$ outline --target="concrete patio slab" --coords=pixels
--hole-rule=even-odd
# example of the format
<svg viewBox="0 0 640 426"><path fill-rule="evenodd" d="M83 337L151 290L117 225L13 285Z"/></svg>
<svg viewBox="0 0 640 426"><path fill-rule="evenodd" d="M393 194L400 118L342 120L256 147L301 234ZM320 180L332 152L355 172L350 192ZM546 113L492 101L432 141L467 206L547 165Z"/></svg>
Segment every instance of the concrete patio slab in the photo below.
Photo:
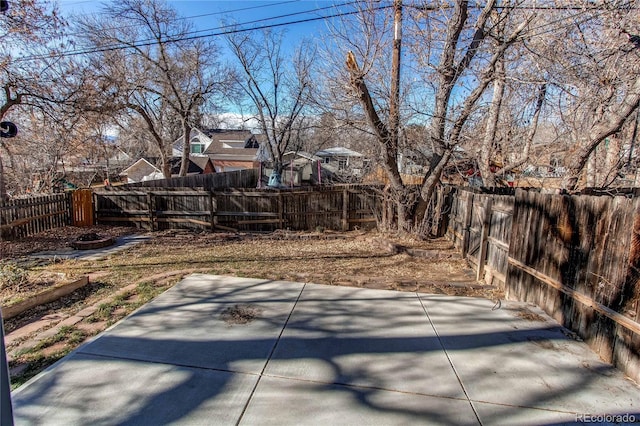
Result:
<svg viewBox="0 0 640 426"><path fill-rule="evenodd" d="M259 376L204 369L197 369L171 364L140 362L121 358L101 357L77 353L68 357L54 369L40 376L36 386L26 386L15 399L14 406L16 424L63 425L157 425L178 422L185 424L233 424L240 416Z"/></svg>
<svg viewBox="0 0 640 426"><path fill-rule="evenodd" d="M276 282L209 276L196 274L189 277L132 315L128 319L102 334L91 344L79 349L83 353L105 356L121 357L142 361L172 363L179 359L179 365L259 374L262 370L303 287L298 283ZM225 320L224 313L237 307L255 310L256 318L248 323L237 325Z"/></svg>
<svg viewBox="0 0 640 426"><path fill-rule="evenodd" d="M315 285L306 288L291 317L265 372L275 376L360 386L397 391L457 398L464 398L464 393L427 317L419 298L413 293L373 290Z"/></svg>
<svg viewBox="0 0 640 426"><path fill-rule="evenodd" d="M525 426L556 425L567 425L580 424L577 420L577 414L575 413L541 409L495 404L474 402L473 404L482 424L496 426L514 426L512 425Z"/></svg>
<svg viewBox="0 0 640 426"><path fill-rule="evenodd" d="M372 388L336 385L329 383L301 381L269 377L262 377L255 394L242 420L242 424L253 425L293 426L306 425L407 425L414 424L479 425L468 400L441 398Z"/></svg>
<svg viewBox="0 0 640 426"><path fill-rule="evenodd" d="M502 309L494 309L494 302L477 298L421 295L430 318L455 369L471 400L514 406L583 413L626 413L640 411L637 386L624 378L620 371L605 363L584 343L568 337L569 333L536 307L504 302ZM526 389L526 392L514 392L515 389ZM522 318L536 317L535 321ZM465 328L459 327L464 320Z"/></svg>
<svg viewBox="0 0 640 426"><path fill-rule="evenodd" d="M139 425L190 424L292 424L573 424L586 414L630 414L640 421L640 388L601 360L583 343L570 338L571 334L540 312L524 304L504 303L501 307L489 300L204 275L192 275L13 393L15 424L134 424ZM251 316L226 316L226 312L245 309Z"/></svg>

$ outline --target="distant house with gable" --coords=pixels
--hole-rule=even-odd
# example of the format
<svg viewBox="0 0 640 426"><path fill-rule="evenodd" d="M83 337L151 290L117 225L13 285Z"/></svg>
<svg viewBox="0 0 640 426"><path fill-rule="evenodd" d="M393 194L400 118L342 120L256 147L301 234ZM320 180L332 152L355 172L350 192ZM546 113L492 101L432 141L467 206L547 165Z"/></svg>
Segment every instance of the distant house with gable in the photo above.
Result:
<svg viewBox="0 0 640 426"><path fill-rule="evenodd" d="M365 168L369 166L369 161L363 154L344 147L334 147L321 150L316 152L315 156L319 157L323 167L336 174L344 174L352 176L362 176Z"/></svg>
<svg viewBox="0 0 640 426"><path fill-rule="evenodd" d="M352 182L360 180L369 164L369 160L361 153L342 147L335 147L321 150L313 154L302 151L289 151L283 155L283 161L282 180L283 186L295 186L325 184L333 182ZM272 171L272 167L264 167L263 172L264 176L269 176Z"/></svg>
<svg viewBox="0 0 640 426"><path fill-rule="evenodd" d="M162 171L155 165L155 161L144 158L140 158L130 166L123 170L120 174L121 179L127 183L143 182L142 181L162 179L164 178Z"/></svg>
<svg viewBox="0 0 640 426"><path fill-rule="evenodd" d="M210 129L202 130L193 128L189 139L190 153L193 158L200 157L207 157L211 160L216 172L232 171L246 169L259 168L259 162L255 159L260 143L259 136L248 130ZM180 156L184 145L184 135L173 144L173 156Z"/></svg>
<svg viewBox="0 0 640 426"><path fill-rule="evenodd" d="M128 183L132 183L151 180L165 179L162 171L157 164L159 160L155 159L141 158L120 173L120 177ZM191 156L188 163L187 175L216 173L212 161L207 157L199 157ZM181 157L172 157L170 160L170 168L172 176L178 176L180 171L181 163Z"/></svg>

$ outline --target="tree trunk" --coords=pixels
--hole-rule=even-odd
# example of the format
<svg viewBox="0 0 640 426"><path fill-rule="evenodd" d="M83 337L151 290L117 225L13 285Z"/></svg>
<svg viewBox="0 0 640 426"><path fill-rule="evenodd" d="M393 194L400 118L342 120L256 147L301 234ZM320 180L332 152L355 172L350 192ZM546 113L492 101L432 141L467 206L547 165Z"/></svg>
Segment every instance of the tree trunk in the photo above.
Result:
<svg viewBox="0 0 640 426"><path fill-rule="evenodd" d="M483 182L483 186L488 187L496 187L496 182L495 175L491 168L491 161L492 157L495 152L495 141L502 102L503 100L505 88L505 78L504 59L499 59L496 64L493 97L489 109L483 142L481 148L480 155L479 168Z"/></svg>
<svg viewBox="0 0 640 426"><path fill-rule="evenodd" d="M437 156L434 160L435 165L432 168L430 172L425 178L420 191L420 203L418 207L418 211L415 216L416 228L416 232L420 235L427 236L431 233L430 218L428 208L434 194L437 186L440 182L442 174L451 157L452 151L451 149L446 149L441 156Z"/></svg>
<svg viewBox="0 0 640 426"><path fill-rule="evenodd" d="M166 150L161 150L161 160L162 172L164 176L165 179L170 179L171 177L171 172L170 157L171 156L167 155Z"/></svg>
<svg viewBox="0 0 640 426"><path fill-rule="evenodd" d="M621 139L617 134L608 139L606 146L604 165L605 163L600 184L601 187L609 187L617 178L618 174L621 169L623 162L621 158L621 152L622 148L621 143Z"/></svg>
<svg viewBox="0 0 640 426"><path fill-rule="evenodd" d="M585 174L585 186L592 188L596 186L597 176L598 175L597 168L597 157L598 151L594 150L589 157L586 167Z"/></svg>
<svg viewBox="0 0 640 426"><path fill-rule="evenodd" d="M179 173L179 176L184 177L182 176L187 176L189 166L190 148L190 136L192 128L188 121L184 119L183 124L184 143L182 153L181 161L181 165Z"/></svg>

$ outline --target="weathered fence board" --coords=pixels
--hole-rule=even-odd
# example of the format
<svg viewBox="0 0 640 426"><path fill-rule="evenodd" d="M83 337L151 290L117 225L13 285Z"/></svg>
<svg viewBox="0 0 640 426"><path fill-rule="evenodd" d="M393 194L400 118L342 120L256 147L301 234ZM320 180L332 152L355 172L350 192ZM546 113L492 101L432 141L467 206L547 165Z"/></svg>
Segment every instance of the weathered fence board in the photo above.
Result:
<svg viewBox="0 0 640 426"><path fill-rule="evenodd" d="M0 235L4 238L12 239L25 237L31 235L54 228L64 226L70 224L71 200L68 194L64 193L8 201L0 203Z"/></svg>
<svg viewBox="0 0 640 426"><path fill-rule="evenodd" d="M453 242L455 247L462 252L463 256L476 265L478 280L483 280L489 284L496 284L503 289L506 278L508 253L511 234L511 218L513 210L513 196L476 193L458 188L453 191L449 219L448 236Z"/></svg>
<svg viewBox="0 0 640 426"><path fill-rule="evenodd" d="M193 175L182 177L178 177L127 184L116 187L116 188L128 190L150 188L160 189L169 188L192 188L199 187L206 190L215 191L231 188L256 188L258 182L259 170L255 169L247 169L229 172Z"/></svg>
<svg viewBox="0 0 640 426"><path fill-rule="evenodd" d="M637 337L640 327L637 314L638 310L637 267L631 261L634 248L632 242L634 225L640 212L640 199L633 200L625 197L546 195L533 192L517 191L508 272L508 297L536 303L562 324L575 331L604 359L618 365L626 372L629 365L638 372L640 348ZM629 311L633 315L625 316Z"/></svg>
<svg viewBox="0 0 640 426"><path fill-rule="evenodd" d="M72 208L72 225L81 227L92 226L94 222L93 195L93 191L89 189L81 189L79 190L73 191L71 204Z"/></svg>
<svg viewBox="0 0 640 426"><path fill-rule="evenodd" d="M356 228L370 228L376 226L376 193L365 187L336 186L310 189L286 190L234 190L225 192L200 190L156 191L138 191L109 190L96 192L96 216L98 223L104 224L129 222L146 229L163 229L175 227L189 227L244 231L272 231L277 229L314 230L321 228L335 230L348 230Z"/></svg>
<svg viewBox="0 0 640 426"><path fill-rule="evenodd" d="M551 195L533 191L517 190L515 196L496 195L457 189L451 207L448 234L454 243L478 269L478 278L504 286L507 298L535 303L566 327L574 331L590 345L602 358L616 365L636 380L640 379L640 301L640 198Z"/></svg>

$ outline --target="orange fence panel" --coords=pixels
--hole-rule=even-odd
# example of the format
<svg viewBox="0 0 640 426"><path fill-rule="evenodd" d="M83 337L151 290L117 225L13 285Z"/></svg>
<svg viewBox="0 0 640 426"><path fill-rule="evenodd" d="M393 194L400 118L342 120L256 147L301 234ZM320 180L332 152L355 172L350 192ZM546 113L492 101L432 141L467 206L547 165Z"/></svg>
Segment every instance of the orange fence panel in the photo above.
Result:
<svg viewBox="0 0 640 426"><path fill-rule="evenodd" d="M94 224L94 217L93 194L92 189L80 189L73 192L72 197L72 214L73 212L72 222L74 226L84 227L93 226Z"/></svg>

